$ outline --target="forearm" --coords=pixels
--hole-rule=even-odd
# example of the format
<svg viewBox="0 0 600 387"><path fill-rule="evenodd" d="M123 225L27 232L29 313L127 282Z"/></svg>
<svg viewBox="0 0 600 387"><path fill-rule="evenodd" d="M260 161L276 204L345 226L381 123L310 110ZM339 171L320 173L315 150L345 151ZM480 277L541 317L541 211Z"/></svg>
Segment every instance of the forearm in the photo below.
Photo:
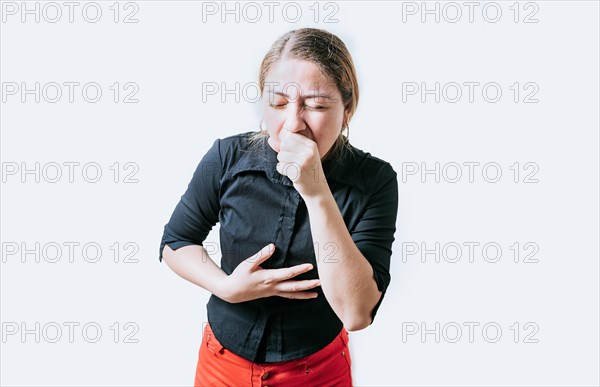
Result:
<svg viewBox="0 0 600 387"><path fill-rule="evenodd" d="M382 293L378 290L371 265L356 246L347 229L333 196L328 192L319 197L305 200L309 212L311 232L317 259L317 267L323 292L334 311L342 321L348 330L359 330L367 327L371 322L371 313L373 308L378 301ZM332 245L335 249L334 254L331 253Z"/></svg>
<svg viewBox="0 0 600 387"><path fill-rule="evenodd" d="M174 251L166 244L163 251L163 259L174 272L181 277L207 290L221 299L226 299L225 291L227 290L223 285L226 283L227 275L210 257L204 247L199 245L191 245L182 247Z"/></svg>

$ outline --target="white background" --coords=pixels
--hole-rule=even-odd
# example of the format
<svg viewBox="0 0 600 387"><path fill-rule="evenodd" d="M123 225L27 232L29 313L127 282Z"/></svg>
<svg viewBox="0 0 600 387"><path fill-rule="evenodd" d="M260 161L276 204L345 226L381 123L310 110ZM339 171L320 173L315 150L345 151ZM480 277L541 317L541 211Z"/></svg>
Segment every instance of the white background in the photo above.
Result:
<svg viewBox="0 0 600 387"><path fill-rule="evenodd" d="M54 24L55 9L40 1L40 23L28 14L22 22L22 2L2 2L0 75L3 87L1 111L2 212L1 317L2 324L1 385L192 385L209 293L177 276L157 257L163 229L202 156L216 138L256 129L260 114L257 105L231 95L202 95L202 85L213 81L230 89L256 83L260 62L273 41L288 30L309 26L327 29L343 39L354 58L361 89L358 111L349 126L352 144L391 163L399 176L400 203L389 290L372 326L349 335L355 386L448 385L599 385L599 342L598 157L599 135L599 7L596 1L556 1L477 3L470 23L468 6L457 2L463 16L454 24L456 7L439 2L439 23L431 13L422 21L422 2L354 2L320 3L316 24L313 3L300 3L301 19L293 23L294 9L284 19L280 2L270 22L266 4L257 2L263 16L253 24L254 10L238 2L239 17L203 14L203 3L187 1L120 2L118 22L114 23L114 2L97 2L103 13L97 23L87 22L81 14L86 2L77 3L71 24L65 4L57 2L63 16ZM65 85L61 99L52 104L40 89L51 83L80 82L70 103ZM431 94L403 95L403 86L413 82L431 89L440 81L440 102ZM96 81L104 93L96 104L84 101L81 85ZM501 99L493 104L482 97L482 86L494 82L502 89ZM103 249L97 263L87 262L81 250L85 244ZM126 82L136 83L138 103L123 103ZM84 180L95 175L93 168L83 177L83 165L99 165L103 175L96 184ZM122 263L128 241L135 247L134 263ZM40 81L39 104L20 87L32 88ZM464 82L480 82L470 103ZM440 253L409 253L415 245L432 250L439 243ZM443 86L462 84L462 99L451 103L456 89ZM66 162L80 162L70 183ZM117 104L109 87L117 81L121 89ZM470 183L466 163L479 163ZM34 173L22 175L22 168L34 169L39 162L39 183ZM522 101L535 87L536 104ZM422 167L434 169L437 161L440 173L421 174ZM120 254L116 264L111 246L118 242ZM57 244L62 247L58 262L51 262ZM218 226L206 240L218 243ZM137 23L123 23L124 17L133 12ZM449 262L456 254L455 245L462 246L458 262ZM38 242L41 251L24 254L22 247L33 249ZM521 260L535 249L534 263ZM495 245L503 249L496 263L488 262L496 257ZM519 82L518 102L510 86ZM461 166L462 177L455 183L456 165ZM125 183L125 176L132 172L137 182ZM515 263L515 242L519 242L519 263ZM70 258L67 242L77 243ZM59 164L62 177L52 184ZM94 18L94 6L88 6L88 18ZM477 244L472 255L465 243ZM103 332L94 344L95 328ZM494 24L496 7L503 12ZM334 22L322 22L331 12ZM67 326L74 323L72 341ZM468 323L475 327L470 341ZM115 162L120 173L115 183Z"/></svg>

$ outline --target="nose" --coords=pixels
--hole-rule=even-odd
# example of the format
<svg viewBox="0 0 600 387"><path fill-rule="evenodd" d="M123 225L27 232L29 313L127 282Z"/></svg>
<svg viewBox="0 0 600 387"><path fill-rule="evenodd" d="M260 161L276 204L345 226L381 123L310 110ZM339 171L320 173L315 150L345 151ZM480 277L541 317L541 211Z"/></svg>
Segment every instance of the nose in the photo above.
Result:
<svg viewBox="0 0 600 387"><path fill-rule="evenodd" d="M288 104L291 105L286 113L285 122L283 128L284 130L288 130L295 133L300 132L306 129L306 124L303 118L302 110L295 104Z"/></svg>

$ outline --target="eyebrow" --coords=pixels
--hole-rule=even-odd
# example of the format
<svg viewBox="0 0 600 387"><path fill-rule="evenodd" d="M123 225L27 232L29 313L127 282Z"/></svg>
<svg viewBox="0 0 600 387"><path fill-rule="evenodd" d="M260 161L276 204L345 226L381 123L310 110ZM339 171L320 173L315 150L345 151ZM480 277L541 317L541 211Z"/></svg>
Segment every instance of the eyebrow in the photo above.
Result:
<svg viewBox="0 0 600 387"><path fill-rule="evenodd" d="M331 100L336 99L331 95L316 93L317 94L312 94L304 96L301 96L301 98L322 98ZM288 95L282 92L278 92L276 91L271 93L274 94L286 97L286 98L290 98Z"/></svg>

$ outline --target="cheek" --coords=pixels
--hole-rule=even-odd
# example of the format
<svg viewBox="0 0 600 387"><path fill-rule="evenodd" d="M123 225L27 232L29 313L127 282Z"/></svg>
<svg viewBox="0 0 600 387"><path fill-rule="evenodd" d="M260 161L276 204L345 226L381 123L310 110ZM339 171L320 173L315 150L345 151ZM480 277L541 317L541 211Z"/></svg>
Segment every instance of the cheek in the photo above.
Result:
<svg viewBox="0 0 600 387"><path fill-rule="evenodd" d="M269 109L268 108L265 112L264 110L263 116L264 122L268 131L271 136L274 132L278 131L281 126L282 128L283 122L281 119L276 113Z"/></svg>
<svg viewBox="0 0 600 387"><path fill-rule="evenodd" d="M331 130L333 128L341 128L343 118L343 114L339 112L335 109L333 109L326 114L319 115L315 115L315 121L318 122L319 127L323 128L327 128Z"/></svg>
<svg viewBox="0 0 600 387"><path fill-rule="evenodd" d="M279 153L280 149L280 145L278 133L283 124L278 118L277 116L267 109L263 114L264 126L268 133L269 137L268 142L272 149Z"/></svg>
<svg viewBox="0 0 600 387"><path fill-rule="evenodd" d="M336 116L325 116L325 115L321 117L316 117L311 126L313 129L313 133L317 139L328 143L331 139L336 139L341 129L342 124L340 119Z"/></svg>

